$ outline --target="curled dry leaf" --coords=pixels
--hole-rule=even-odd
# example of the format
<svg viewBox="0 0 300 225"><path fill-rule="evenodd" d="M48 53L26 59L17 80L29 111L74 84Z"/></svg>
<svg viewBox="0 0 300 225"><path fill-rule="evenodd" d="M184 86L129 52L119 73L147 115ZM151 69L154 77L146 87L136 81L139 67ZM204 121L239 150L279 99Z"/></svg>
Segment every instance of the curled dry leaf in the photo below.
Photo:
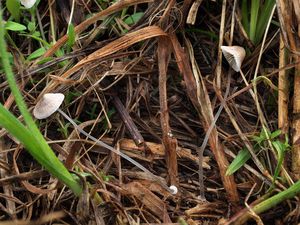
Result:
<svg viewBox="0 0 300 225"><path fill-rule="evenodd" d="M83 67L88 65L89 63L94 62L119 51L127 48L132 45L145 40L161 36L165 36L167 35L160 27L156 26L150 26L132 32L125 35L113 41L84 58L75 65L59 77L62 79L68 79L72 74L76 72ZM48 93L53 91L60 84L52 80L48 85L43 91L41 95L44 93Z"/></svg>
<svg viewBox="0 0 300 225"><path fill-rule="evenodd" d="M36 105L33 111L33 114L35 118L40 119L44 119L48 117L54 113L59 108L62 103L64 99L64 95L60 93L48 93L44 95Z"/></svg>
<svg viewBox="0 0 300 225"><path fill-rule="evenodd" d="M244 48L239 46L221 46L222 51L224 56L232 68L237 72L239 72L241 68L242 63L245 57L246 53Z"/></svg>

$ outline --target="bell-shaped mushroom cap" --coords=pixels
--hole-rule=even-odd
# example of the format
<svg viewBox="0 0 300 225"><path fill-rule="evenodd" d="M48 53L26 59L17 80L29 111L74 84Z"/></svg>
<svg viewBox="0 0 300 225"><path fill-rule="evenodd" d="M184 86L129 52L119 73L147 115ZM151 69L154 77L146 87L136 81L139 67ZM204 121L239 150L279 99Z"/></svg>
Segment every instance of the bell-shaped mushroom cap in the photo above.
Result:
<svg viewBox="0 0 300 225"><path fill-rule="evenodd" d="M30 8L34 5L37 0L20 0L21 3L24 7L29 9Z"/></svg>
<svg viewBox="0 0 300 225"><path fill-rule="evenodd" d="M239 46L221 46L222 51L224 56L232 68L237 72L239 72L241 68L242 63L245 57L246 53L244 48Z"/></svg>
<svg viewBox="0 0 300 225"><path fill-rule="evenodd" d="M35 107L33 111L33 114L35 118L40 119L44 119L48 117L58 110L63 101L65 96L63 94L59 93L46 93L38 102Z"/></svg>

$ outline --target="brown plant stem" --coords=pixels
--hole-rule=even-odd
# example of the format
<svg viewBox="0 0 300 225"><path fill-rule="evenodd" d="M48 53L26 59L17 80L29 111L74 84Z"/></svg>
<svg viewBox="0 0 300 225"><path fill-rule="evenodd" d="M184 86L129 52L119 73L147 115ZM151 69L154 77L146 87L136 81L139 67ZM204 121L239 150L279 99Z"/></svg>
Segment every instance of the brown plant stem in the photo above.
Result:
<svg viewBox="0 0 300 225"><path fill-rule="evenodd" d="M169 116L167 98L167 69L171 54L171 44L166 37L160 37L158 43L158 51L157 49L158 56L159 78L159 92L160 108L160 112L162 132L162 138L166 153L166 159L170 183L178 188L178 175L177 156L176 152L177 146L177 141L173 136L172 138L172 133L169 122Z"/></svg>
<svg viewBox="0 0 300 225"><path fill-rule="evenodd" d="M278 127L282 132L284 134L288 134L289 125L288 114L288 106L289 100L288 102L289 94L289 83L286 70L280 70L278 74L279 77L278 82ZM286 56L287 56L282 35L280 35L279 59L279 68L286 66Z"/></svg>
<svg viewBox="0 0 300 225"><path fill-rule="evenodd" d="M297 43L297 39L299 39L300 35L300 25L299 27L300 19L299 11L300 9L300 5L299 1L289 0L277 0L277 7L282 34L286 47L290 49L291 53L295 53L300 51L299 43ZM295 65L294 78L294 85L293 108L293 118L291 126L293 128L292 141L292 170L294 175L296 179L300 179L300 116L299 118L300 110L300 65L299 63ZM296 62L300 60L300 56L297 54L292 55L292 59ZM298 31L294 32L294 27L298 27Z"/></svg>

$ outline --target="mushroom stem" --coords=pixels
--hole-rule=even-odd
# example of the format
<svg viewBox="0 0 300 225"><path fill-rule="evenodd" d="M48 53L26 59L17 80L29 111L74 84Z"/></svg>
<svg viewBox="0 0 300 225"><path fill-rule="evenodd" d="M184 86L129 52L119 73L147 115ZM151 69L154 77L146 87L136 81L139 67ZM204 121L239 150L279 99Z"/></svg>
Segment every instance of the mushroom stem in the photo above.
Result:
<svg viewBox="0 0 300 225"><path fill-rule="evenodd" d="M162 187L172 194L176 194L173 189L173 188L168 187L165 183L161 181L160 177L159 177L155 175L139 163L135 160L130 157L124 153L119 151L115 149L109 145L97 139L86 132L81 128L65 113L62 110L58 109L57 111L74 126L74 128L78 130L80 133L84 135L90 139L94 141L99 145L111 151L125 159L130 162L143 171L152 177L153 179L154 180L162 185Z"/></svg>

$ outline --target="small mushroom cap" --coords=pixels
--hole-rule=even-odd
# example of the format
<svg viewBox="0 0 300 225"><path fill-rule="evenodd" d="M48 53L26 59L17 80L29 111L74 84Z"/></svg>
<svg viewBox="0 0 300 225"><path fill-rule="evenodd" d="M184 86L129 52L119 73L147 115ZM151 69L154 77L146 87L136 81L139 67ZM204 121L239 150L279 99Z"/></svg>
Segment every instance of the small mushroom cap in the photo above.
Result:
<svg viewBox="0 0 300 225"><path fill-rule="evenodd" d="M237 72L239 72L241 68L242 63L245 57L246 53L244 48L239 46L221 46L222 51L224 56L232 68Z"/></svg>
<svg viewBox="0 0 300 225"><path fill-rule="evenodd" d="M21 3L24 7L28 9L32 7L36 2L38 0L20 0Z"/></svg>
<svg viewBox="0 0 300 225"><path fill-rule="evenodd" d="M38 102L35 107L33 111L33 114L35 118L40 119L44 119L48 117L54 113L59 108L63 101L65 96L63 95L65 94L57 93L46 93Z"/></svg>

